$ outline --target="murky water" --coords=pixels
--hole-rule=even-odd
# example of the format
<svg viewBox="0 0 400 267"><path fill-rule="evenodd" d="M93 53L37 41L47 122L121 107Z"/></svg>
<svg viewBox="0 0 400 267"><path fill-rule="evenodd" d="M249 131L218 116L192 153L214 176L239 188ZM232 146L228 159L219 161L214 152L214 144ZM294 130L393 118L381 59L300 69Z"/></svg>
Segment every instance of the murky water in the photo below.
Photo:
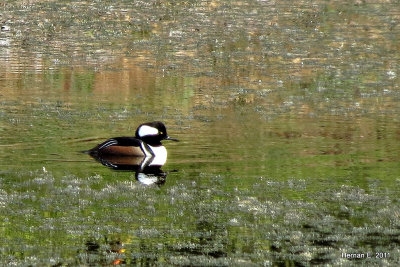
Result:
<svg viewBox="0 0 400 267"><path fill-rule="evenodd" d="M0 251L1 265L107 265L228 266L389 265L399 264L400 203L399 198L400 168L399 9L396 1L333 1L295 2L285 1L103 1L94 3L83 1L12 1L1 6L0 59ZM133 135L139 123L160 120L166 124L170 136L180 139L180 143L164 142L169 154L167 163L156 173L142 173L132 168L122 171L79 152L88 149L110 137Z"/></svg>

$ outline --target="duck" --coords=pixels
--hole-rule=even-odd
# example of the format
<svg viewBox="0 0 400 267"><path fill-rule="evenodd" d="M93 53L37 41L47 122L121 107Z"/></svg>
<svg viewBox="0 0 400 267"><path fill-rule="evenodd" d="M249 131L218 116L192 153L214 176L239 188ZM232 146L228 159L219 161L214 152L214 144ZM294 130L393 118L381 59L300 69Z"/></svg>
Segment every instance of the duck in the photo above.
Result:
<svg viewBox="0 0 400 267"><path fill-rule="evenodd" d="M167 136L166 126L160 121L141 123L137 128L134 137L113 137L99 144L86 152L92 156L99 157L107 156L120 157L131 157L154 158L158 159L157 162L165 162L167 157L167 149L162 145L161 141L168 140L176 142L180 140Z"/></svg>

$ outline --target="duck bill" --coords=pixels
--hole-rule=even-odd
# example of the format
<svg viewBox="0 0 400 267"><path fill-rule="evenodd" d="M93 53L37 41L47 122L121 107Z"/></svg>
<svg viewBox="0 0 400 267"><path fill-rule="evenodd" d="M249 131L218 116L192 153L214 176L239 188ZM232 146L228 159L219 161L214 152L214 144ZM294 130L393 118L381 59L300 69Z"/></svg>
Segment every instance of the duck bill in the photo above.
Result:
<svg viewBox="0 0 400 267"><path fill-rule="evenodd" d="M173 138L172 138L168 136L165 138L163 139L165 140L169 140L177 142L180 140Z"/></svg>

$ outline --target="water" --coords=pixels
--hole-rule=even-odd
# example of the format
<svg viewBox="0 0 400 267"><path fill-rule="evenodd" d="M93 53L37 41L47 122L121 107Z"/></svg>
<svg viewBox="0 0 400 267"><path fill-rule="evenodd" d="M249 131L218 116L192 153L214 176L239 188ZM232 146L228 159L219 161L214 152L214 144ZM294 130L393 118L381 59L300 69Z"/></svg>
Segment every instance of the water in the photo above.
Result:
<svg viewBox="0 0 400 267"><path fill-rule="evenodd" d="M197 266L368 265L394 265L399 263L399 168L400 111L398 29L397 3L297 2L250 1L224 2L106 1L100 3L39 1L28 4L15 1L1 7L3 24L8 26L0 31L0 169L1 265L107 265L116 264ZM139 123L160 120L167 124L168 134L181 142L164 142L170 155L156 184L142 184L136 171L116 171L79 152L89 149L110 137L133 135Z"/></svg>

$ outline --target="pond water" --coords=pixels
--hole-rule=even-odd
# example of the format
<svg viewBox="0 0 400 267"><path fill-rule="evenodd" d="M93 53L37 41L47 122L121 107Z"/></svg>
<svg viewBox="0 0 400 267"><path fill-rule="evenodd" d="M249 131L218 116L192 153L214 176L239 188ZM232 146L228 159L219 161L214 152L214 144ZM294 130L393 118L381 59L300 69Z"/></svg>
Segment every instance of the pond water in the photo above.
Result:
<svg viewBox="0 0 400 267"><path fill-rule="evenodd" d="M397 1L296 1L250 1L100 1L12 1L1 6L0 63L0 264L22 266L105 265L120 264L146 266L228 266L395 265L400 263L400 163L400 48L400 15ZM134 135L137 125L152 121L164 121L170 136L181 142L163 142L168 151L168 159L155 183L143 182L140 171L111 169L82 152L111 137Z"/></svg>

